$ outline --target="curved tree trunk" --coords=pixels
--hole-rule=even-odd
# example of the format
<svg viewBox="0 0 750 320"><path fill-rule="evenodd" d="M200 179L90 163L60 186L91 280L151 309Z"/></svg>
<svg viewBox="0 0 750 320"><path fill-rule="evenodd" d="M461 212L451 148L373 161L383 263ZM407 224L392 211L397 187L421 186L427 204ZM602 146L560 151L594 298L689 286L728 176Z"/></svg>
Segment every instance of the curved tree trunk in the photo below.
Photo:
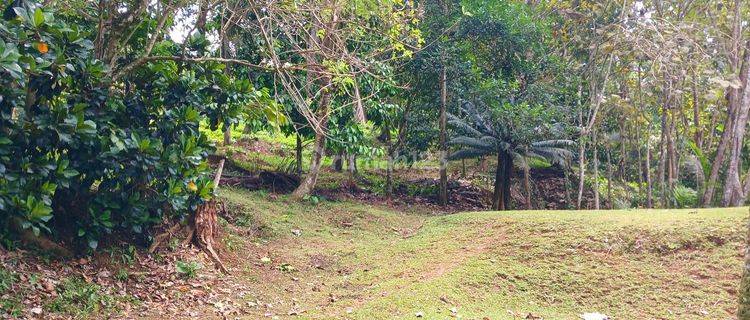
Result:
<svg viewBox="0 0 750 320"><path fill-rule="evenodd" d="M327 124L328 122L328 110L331 98L330 93L325 93L321 98L318 112L320 121L320 127L316 131L312 157L309 170L300 184L294 191L292 194L292 198L301 199L310 194L314 189L321 167L322 162L325 152Z"/></svg>
<svg viewBox="0 0 750 320"><path fill-rule="evenodd" d="M315 186L321 167L323 157L325 152L326 136L322 133L316 133L312 157L310 164L309 172L305 176L300 185L296 188L292 194L293 198L301 199L312 192Z"/></svg>

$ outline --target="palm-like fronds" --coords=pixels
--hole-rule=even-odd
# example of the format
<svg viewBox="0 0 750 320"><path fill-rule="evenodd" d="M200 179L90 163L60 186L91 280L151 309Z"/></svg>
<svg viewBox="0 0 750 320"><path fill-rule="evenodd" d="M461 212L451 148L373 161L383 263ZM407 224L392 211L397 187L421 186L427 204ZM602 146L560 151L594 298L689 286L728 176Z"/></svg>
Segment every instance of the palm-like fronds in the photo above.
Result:
<svg viewBox="0 0 750 320"><path fill-rule="evenodd" d="M498 149L492 142L486 140L474 138L466 136L458 136L460 137L455 137L450 140L448 144L466 146L471 148L480 149L484 149L491 150L490 152Z"/></svg>
<svg viewBox="0 0 750 320"><path fill-rule="evenodd" d="M457 160L475 158L495 153L486 149L478 149L468 148L466 149L462 149L453 153L453 154L449 155L448 160Z"/></svg>
<svg viewBox="0 0 750 320"><path fill-rule="evenodd" d="M551 163L560 165L564 167L569 167L571 161L574 155L574 153L569 150L561 148L549 147L532 147L534 154L539 155Z"/></svg>
<svg viewBox="0 0 750 320"><path fill-rule="evenodd" d="M449 124L454 126L461 130L465 131L471 135L477 137L484 135L479 131L474 128L465 121L451 114L447 114Z"/></svg>
<svg viewBox="0 0 750 320"><path fill-rule="evenodd" d="M535 142L530 145L533 147L568 147L575 146L575 142L571 140L559 139L557 140L547 140Z"/></svg>

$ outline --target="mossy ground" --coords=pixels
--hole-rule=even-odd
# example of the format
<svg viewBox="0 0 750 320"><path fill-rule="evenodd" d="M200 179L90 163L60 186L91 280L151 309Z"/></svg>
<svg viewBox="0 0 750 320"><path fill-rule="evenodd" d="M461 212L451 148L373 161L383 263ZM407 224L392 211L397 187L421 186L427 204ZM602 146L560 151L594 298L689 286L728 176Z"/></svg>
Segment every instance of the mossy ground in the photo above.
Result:
<svg viewBox="0 0 750 320"><path fill-rule="evenodd" d="M735 311L742 258L741 248L748 209L577 211L476 212L447 215L431 215L415 209L411 212L397 212L386 207L349 202L295 203L285 198L264 193L225 189L222 194L236 215L252 221L253 227L232 227L236 234L247 228L259 230L254 238L231 236L234 268L242 271L232 276L249 292L238 304L248 303L254 307L245 310L247 319L264 316L322 319L372 319L415 318L418 312L428 319L462 318L467 319L520 319L529 314L547 319L577 319L582 312L600 312L617 319L731 319ZM301 230L301 236L294 235L292 230ZM263 257L271 258L271 262L260 262Z"/></svg>

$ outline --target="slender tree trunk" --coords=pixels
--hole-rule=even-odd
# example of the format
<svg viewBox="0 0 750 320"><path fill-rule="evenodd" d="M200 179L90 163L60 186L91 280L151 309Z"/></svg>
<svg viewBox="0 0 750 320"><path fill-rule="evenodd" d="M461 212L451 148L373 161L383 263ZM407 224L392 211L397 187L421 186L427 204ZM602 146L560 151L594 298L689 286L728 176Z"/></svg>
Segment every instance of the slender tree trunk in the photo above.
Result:
<svg viewBox="0 0 750 320"><path fill-rule="evenodd" d="M743 196L740 203L743 204L745 203L748 197L750 197L750 173L748 173L747 175L746 173L744 184Z"/></svg>
<svg viewBox="0 0 750 320"><path fill-rule="evenodd" d="M524 185L526 196L526 207L529 211L533 208L531 200L532 199L530 183L530 168L527 164L525 167L524 165Z"/></svg>
<svg viewBox="0 0 750 320"><path fill-rule="evenodd" d="M658 176L660 187L661 205L663 208L667 208L666 191L666 181L665 176L668 169L667 164L668 159L666 143L666 111L664 107L662 107L661 124L660 152L659 158Z"/></svg>
<svg viewBox="0 0 750 320"><path fill-rule="evenodd" d="M348 163L347 168L350 175L352 177L356 174L357 170L356 165L356 155L352 154L351 154L347 156Z"/></svg>
<svg viewBox="0 0 750 320"><path fill-rule="evenodd" d="M564 172L565 186L565 197L566 209L567 209L571 208L572 204L571 191L571 185L569 172L569 168L566 168L562 171Z"/></svg>
<svg viewBox="0 0 750 320"><path fill-rule="evenodd" d="M701 127L700 114L699 100L697 86L697 77L695 72L693 72L692 90L693 110L693 118L694 138L694 142L699 150L702 150L703 146L703 131Z"/></svg>
<svg viewBox="0 0 750 320"><path fill-rule="evenodd" d="M646 144L646 162L645 166L647 191L647 208L653 208L653 192L651 172L651 155L650 144L647 137Z"/></svg>
<svg viewBox="0 0 750 320"><path fill-rule="evenodd" d="M467 172L466 173L466 168L465 159L461 159L462 171L461 176L462 178L466 178Z"/></svg>
<svg viewBox="0 0 750 320"><path fill-rule="evenodd" d="M391 201L393 194L393 184L392 179L394 163L393 154L389 153L387 157L386 172L386 177L385 188L386 198Z"/></svg>
<svg viewBox="0 0 750 320"><path fill-rule="evenodd" d="M651 179L651 154L650 145L651 125L651 121L648 121L645 137L645 148L646 154L645 165L646 187L646 208L653 208L652 180ZM641 65L639 61L637 68L638 82L638 109L642 112L643 104L643 86ZM640 158L640 134L639 136L638 146L639 154L639 160ZM640 128L636 123L636 129Z"/></svg>
<svg viewBox="0 0 750 320"><path fill-rule="evenodd" d="M585 162L585 140L580 139L579 144L579 157L578 161L579 169L579 180L576 207L578 210L582 209L582 202L585 183L585 169L586 171Z"/></svg>
<svg viewBox="0 0 750 320"><path fill-rule="evenodd" d="M392 183L393 159L394 147L392 143L391 136L390 125L386 122L383 128L383 132L385 136L385 142L387 150L386 161L386 171L385 194L387 199L390 200L392 199L392 194L393 190Z"/></svg>
<svg viewBox="0 0 750 320"><path fill-rule="evenodd" d="M612 196L612 181L613 177L612 170L611 157L611 153L608 149L607 154L607 187L607 195L608 207L609 209L613 209L613 204L614 202Z"/></svg>
<svg viewBox="0 0 750 320"><path fill-rule="evenodd" d="M503 210L501 206L503 195L502 196L503 189L502 184L504 180L504 168L502 167L504 163L503 158L503 152L498 149L497 158L497 165L495 173L495 183L494 187L492 209L495 210Z"/></svg>
<svg viewBox="0 0 750 320"><path fill-rule="evenodd" d="M625 181L626 168L628 152L627 154L626 150L627 132L625 129L625 120L624 116L619 118L620 138L620 159L618 163L618 177L620 181ZM627 94L623 92L623 97L627 102ZM608 151L608 157L611 156Z"/></svg>
<svg viewBox="0 0 750 320"><path fill-rule="evenodd" d="M643 156L640 145L641 141L641 137L640 132L639 125L637 122L634 127L635 131L635 136L636 142L633 144L636 149L637 155L638 172L637 170L638 180L639 208L642 204L641 200L644 198L644 179L643 160Z"/></svg>
<svg viewBox="0 0 750 320"><path fill-rule="evenodd" d="M444 65L441 70L440 86L441 88L441 97L439 121L439 126L440 134L439 139L440 155L440 165L439 172L440 176L439 191L439 203L444 206L448 204L447 179L447 109L447 72Z"/></svg>
<svg viewBox="0 0 750 320"><path fill-rule="evenodd" d="M668 144L667 144L669 160L669 170L668 181L669 193L671 194L675 187L675 183L679 177L679 162L677 152L675 147L674 136L676 135L676 131L674 117L674 111L669 118L669 128L667 134L667 138Z"/></svg>
<svg viewBox="0 0 750 320"><path fill-rule="evenodd" d="M600 210L599 182L599 166L597 150L597 133L593 131L592 138L592 145L593 159L592 163L593 167L594 193L594 210Z"/></svg>
<svg viewBox="0 0 750 320"><path fill-rule="evenodd" d="M576 207L578 210L582 209L582 200L585 182L585 141L586 136L583 134L580 135L578 143L579 147L578 153L579 181L577 198ZM580 108L580 102L581 88L579 84L579 90L578 94L579 98L579 112L578 117L579 123L583 128L583 112Z"/></svg>
<svg viewBox="0 0 750 320"><path fill-rule="evenodd" d="M302 141L301 137L299 133L297 133L296 136L296 147L295 151L296 163L296 172L298 177L302 177Z"/></svg>

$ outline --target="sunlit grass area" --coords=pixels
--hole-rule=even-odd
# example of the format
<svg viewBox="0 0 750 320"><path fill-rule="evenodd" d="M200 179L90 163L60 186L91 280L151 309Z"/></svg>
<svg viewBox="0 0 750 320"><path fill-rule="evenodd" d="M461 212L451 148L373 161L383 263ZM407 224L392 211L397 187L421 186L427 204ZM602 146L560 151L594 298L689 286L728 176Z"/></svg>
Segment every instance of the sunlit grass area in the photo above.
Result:
<svg viewBox="0 0 750 320"><path fill-rule="evenodd" d="M617 319L729 319L736 308L736 291L741 269L741 245L748 209L572 211L474 212L437 216L419 212L406 212L350 202L290 203L282 196L270 198L266 193L224 190L222 194L239 214L248 214L267 231L265 240L260 240L274 256L274 261L294 266L293 282L282 276L255 283L265 295L292 298L306 311L300 317L316 319L367 319L412 318L419 314L428 319L440 319L452 316L468 319L519 319L530 314L547 319L578 319L581 313L599 312ZM290 229L302 230L301 237L290 234Z"/></svg>

